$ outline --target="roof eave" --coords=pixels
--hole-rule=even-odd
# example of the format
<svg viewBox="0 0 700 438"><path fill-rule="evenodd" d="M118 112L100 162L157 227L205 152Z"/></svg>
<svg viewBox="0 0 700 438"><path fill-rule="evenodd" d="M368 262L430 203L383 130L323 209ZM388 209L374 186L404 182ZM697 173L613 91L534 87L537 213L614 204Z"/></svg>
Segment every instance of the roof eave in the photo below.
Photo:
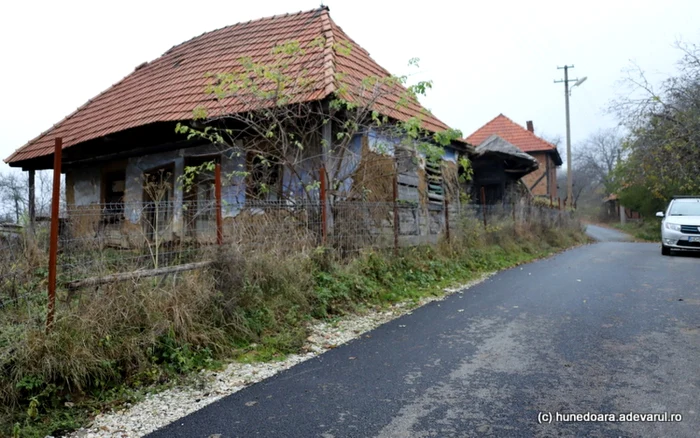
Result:
<svg viewBox="0 0 700 438"><path fill-rule="evenodd" d="M528 154L537 153L546 153L552 155L555 163L558 166L562 165L563 161L559 152L558 149L554 148L555 149L543 149L529 150L524 152Z"/></svg>

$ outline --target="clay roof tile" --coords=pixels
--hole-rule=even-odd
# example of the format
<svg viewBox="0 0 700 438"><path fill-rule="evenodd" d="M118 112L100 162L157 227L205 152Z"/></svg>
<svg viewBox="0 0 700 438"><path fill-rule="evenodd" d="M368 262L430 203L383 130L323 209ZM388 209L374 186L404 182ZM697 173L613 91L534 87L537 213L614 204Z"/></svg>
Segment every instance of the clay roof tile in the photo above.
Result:
<svg viewBox="0 0 700 438"><path fill-rule="evenodd" d="M476 146L480 145L484 141L492 135L497 135L525 152L546 151L556 151L556 146L549 142L541 138L502 114L500 114L466 138L467 142Z"/></svg>
<svg viewBox="0 0 700 438"><path fill-rule="evenodd" d="M322 50L309 49L308 58L320 57L318 62L298 62L296 66L299 70L308 69L308 77L314 82L304 94L296 97L296 101L319 100L341 89L343 85L356 86L367 76L388 76L388 72L380 66L333 22L325 6L311 11L280 15L245 22L204 33L169 49L158 59L138 65L133 72L92 99L52 127L14 152L4 161L11 164L53 154L53 137L63 136L63 147L67 148L86 141L128 129L156 122L188 120L197 106L211 101L204 93L207 72L221 72L236 68L243 57L251 57L258 61L270 59L270 50L277 44L294 39L307 49L317 37L326 37L326 42ZM397 86L379 100L375 107L378 112L402 120L421 115L424 127L432 132L448 129L446 125L429 113L415 100L397 109L403 88ZM333 46L341 42L350 46L350 53L341 53ZM232 101L231 108L244 108Z"/></svg>

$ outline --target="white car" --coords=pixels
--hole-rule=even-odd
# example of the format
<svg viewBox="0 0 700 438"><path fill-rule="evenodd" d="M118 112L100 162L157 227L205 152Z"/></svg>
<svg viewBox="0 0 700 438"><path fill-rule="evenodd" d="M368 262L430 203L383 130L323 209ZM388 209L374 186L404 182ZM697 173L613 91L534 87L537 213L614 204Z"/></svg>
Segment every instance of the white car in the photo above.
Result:
<svg viewBox="0 0 700 438"><path fill-rule="evenodd" d="M671 255L671 250L700 250L700 196L676 196L671 200L665 214L662 212L657 212L655 216L663 218L661 225L662 255Z"/></svg>

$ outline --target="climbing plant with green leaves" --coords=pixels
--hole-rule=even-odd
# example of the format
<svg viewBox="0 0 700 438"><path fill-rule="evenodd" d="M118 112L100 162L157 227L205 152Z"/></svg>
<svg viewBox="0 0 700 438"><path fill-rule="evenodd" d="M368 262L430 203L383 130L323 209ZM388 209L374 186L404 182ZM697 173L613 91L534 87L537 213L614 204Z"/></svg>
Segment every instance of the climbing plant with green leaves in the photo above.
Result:
<svg viewBox="0 0 700 438"><path fill-rule="evenodd" d="M325 168L332 197L352 175L345 163L354 154L353 143L358 136L372 134L378 138L387 139L389 144L375 144L376 151L387 154L396 144L418 151L428 161L438 162L444 156L444 148L462 136L459 131L430 132L424 128L424 119L429 113L425 110L405 120L398 120L383 113L389 109L398 111L413 105L432 88L432 81L410 82L410 76L385 76L367 75L359 81L341 72L332 74L333 92L325 98L311 101L308 96L318 94L319 74L316 62L320 51L332 50L335 57L349 57L354 47L346 40L331 42L321 36L306 44L293 40L275 45L266 56L259 58L240 58L234 71L209 73L205 92L210 104L194 108L192 122L178 123L176 131L190 138L201 138L225 148L232 148L246 159L268 164L260 167L270 169L279 165L289 177L297 180L308 198L318 186L317 176L309 180L309 169ZM194 180L195 169L190 169L185 182ZM419 60L415 58L409 61L409 67L419 67ZM240 169L243 175L250 170Z"/></svg>

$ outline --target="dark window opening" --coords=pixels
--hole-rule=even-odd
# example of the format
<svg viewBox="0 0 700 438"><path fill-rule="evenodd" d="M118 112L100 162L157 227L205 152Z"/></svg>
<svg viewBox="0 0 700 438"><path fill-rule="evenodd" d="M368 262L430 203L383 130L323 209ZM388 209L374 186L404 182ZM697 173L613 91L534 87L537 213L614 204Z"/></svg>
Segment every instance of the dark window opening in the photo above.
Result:
<svg viewBox="0 0 700 438"><path fill-rule="evenodd" d="M173 210L174 166L173 163L165 166L149 170L144 173L144 197L143 215L146 232L149 239L164 232L168 228L169 222L172 218Z"/></svg>
<svg viewBox="0 0 700 438"><path fill-rule="evenodd" d="M247 175L246 178L246 200L261 201L269 199L280 198L282 180L280 176L281 174L281 166L273 161L269 158L253 152L249 152L246 158Z"/></svg>
<svg viewBox="0 0 700 438"><path fill-rule="evenodd" d="M208 221L215 220L215 208L216 204L215 193L215 178L214 165L220 162L220 156L209 155L211 156L193 157L187 157L184 164L186 177L184 191L185 217L187 228L187 232L192 235L196 234L198 230L205 230L210 229Z"/></svg>
<svg viewBox="0 0 700 438"><path fill-rule="evenodd" d="M124 208L125 180L125 170L120 171L116 171L105 174L103 179L104 183L103 198L103 221L110 223L115 223L123 220Z"/></svg>
<svg viewBox="0 0 700 438"><path fill-rule="evenodd" d="M481 188L484 188L483 193L485 197L484 201L486 205L493 205L505 202L505 195L504 188L502 184L487 184L481 186L477 193L478 202L482 202L481 195Z"/></svg>

